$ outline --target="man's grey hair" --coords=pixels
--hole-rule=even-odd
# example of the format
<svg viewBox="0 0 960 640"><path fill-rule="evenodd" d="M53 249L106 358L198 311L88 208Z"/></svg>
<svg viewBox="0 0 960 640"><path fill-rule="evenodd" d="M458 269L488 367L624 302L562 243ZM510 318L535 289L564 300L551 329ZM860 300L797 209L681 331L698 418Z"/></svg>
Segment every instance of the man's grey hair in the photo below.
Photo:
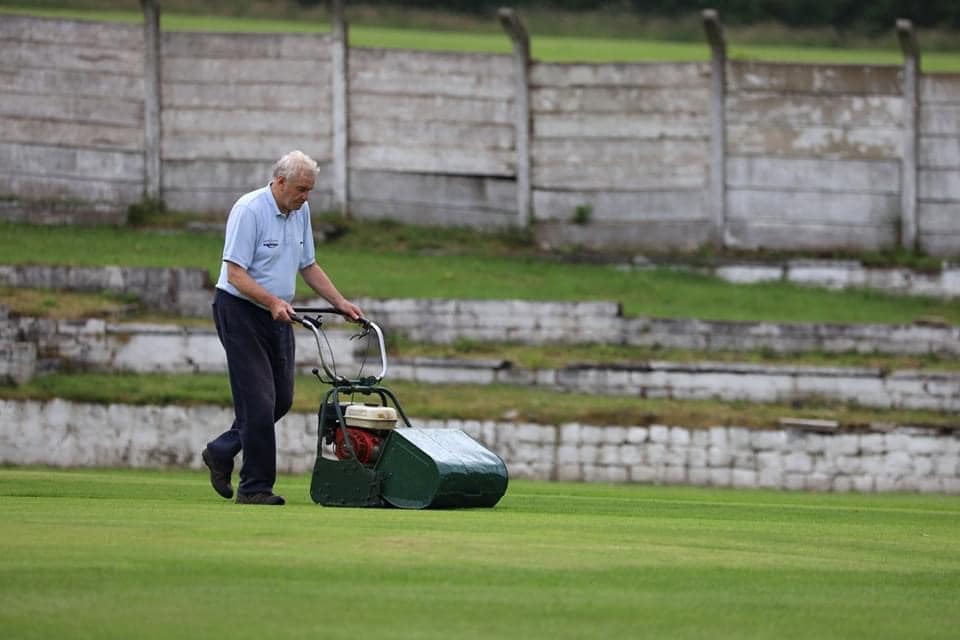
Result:
<svg viewBox="0 0 960 640"><path fill-rule="evenodd" d="M319 170L316 162L309 156L299 150L295 150L288 153L278 160L273 168L273 178L282 177L289 179L303 173L311 173L315 177Z"/></svg>

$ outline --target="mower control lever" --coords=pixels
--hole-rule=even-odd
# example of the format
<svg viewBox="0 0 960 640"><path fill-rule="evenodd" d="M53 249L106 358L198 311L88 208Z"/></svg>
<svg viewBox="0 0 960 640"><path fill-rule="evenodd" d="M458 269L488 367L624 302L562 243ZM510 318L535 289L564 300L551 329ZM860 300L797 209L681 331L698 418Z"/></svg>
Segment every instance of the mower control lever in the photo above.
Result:
<svg viewBox="0 0 960 640"><path fill-rule="evenodd" d="M321 330L322 323L319 314L332 313L346 317L344 313L334 308L322 308L296 307L291 319L312 331L316 340L321 367L331 383L348 383L349 381L342 377L337 375L335 370L331 370L324 359L321 344ZM376 334L381 363L381 371L374 377L377 384L387 375L387 358L383 332L378 325L362 317L356 320L363 328L365 332L361 335L366 335L372 330ZM314 313L319 315L313 317L302 314Z"/></svg>
<svg viewBox="0 0 960 640"><path fill-rule="evenodd" d="M294 310L295 314L302 313L331 314L339 315L352 322L356 322L366 329L370 326L371 322L362 316L355 320L348 318L345 313L333 307L295 307ZM303 324L303 322L296 314L292 319Z"/></svg>

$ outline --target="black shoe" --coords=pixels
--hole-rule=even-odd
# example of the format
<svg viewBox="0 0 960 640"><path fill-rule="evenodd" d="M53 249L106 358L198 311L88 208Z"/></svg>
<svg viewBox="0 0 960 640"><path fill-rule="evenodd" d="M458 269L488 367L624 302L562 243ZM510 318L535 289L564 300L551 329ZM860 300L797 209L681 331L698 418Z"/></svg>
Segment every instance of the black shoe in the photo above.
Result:
<svg viewBox="0 0 960 640"><path fill-rule="evenodd" d="M282 496L267 492L246 494L237 493L236 504L242 504L278 505L285 505L285 500Z"/></svg>
<svg viewBox="0 0 960 640"><path fill-rule="evenodd" d="M233 468L232 459L229 465L218 464L211 455L208 449L205 448L201 455L203 461L210 471L210 482L215 491L221 496L226 499L232 498L234 494L231 484L231 475Z"/></svg>

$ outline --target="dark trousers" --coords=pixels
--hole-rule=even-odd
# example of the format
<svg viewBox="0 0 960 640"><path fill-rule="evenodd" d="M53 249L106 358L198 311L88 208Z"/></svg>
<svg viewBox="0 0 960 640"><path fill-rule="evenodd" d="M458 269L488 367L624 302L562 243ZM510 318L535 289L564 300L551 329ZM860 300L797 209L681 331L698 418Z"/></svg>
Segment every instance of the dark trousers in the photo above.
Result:
<svg viewBox="0 0 960 640"><path fill-rule="evenodd" d="M293 397L295 365L295 343L291 325L273 320L269 312L249 302L218 289L213 302L213 315L219 338L225 350L234 405L235 419L230 429L207 444L208 450L216 460L228 465L242 449L243 456L238 493L248 494L272 491L276 476L276 439L274 423L290 410Z"/></svg>

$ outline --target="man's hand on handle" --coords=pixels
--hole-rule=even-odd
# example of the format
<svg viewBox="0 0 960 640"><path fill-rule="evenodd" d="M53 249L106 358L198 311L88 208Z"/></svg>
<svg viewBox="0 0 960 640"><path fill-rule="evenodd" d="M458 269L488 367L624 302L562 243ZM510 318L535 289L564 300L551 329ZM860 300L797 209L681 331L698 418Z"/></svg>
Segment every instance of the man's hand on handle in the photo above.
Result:
<svg viewBox="0 0 960 640"><path fill-rule="evenodd" d="M359 307L344 298L340 303L335 305L335 308L339 311L344 314L345 317L353 321L357 321L363 317L362 311Z"/></svg>
<svg viewBox="0 0 960 640"><path fill-rule="evenodd" d="M293 308L288 302L279 298L274 298L269 306L269 310L274 320L288 323L292 322L295 315Z"/></svg>

